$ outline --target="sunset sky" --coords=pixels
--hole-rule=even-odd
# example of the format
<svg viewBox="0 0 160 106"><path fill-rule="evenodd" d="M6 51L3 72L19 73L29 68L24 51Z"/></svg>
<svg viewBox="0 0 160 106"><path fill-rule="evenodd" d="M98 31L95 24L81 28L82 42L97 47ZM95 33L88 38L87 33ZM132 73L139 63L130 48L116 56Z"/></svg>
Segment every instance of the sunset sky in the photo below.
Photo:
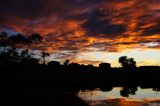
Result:
<svg viewBox="0 0 160 106"><path fill-rule="evenodd" d="M63 61L67 59L72 60L70 61L86 64L92 64L96 65L102 62L107 62L111 63L113 67L120 66L117 60L121 56L125 55L134 58L137 62L137 66L146 65L160 65L160 0L1 0L0 5L0 32L5 31L11 34L21 33L27 35L34 33L38 33L44 38L42 44L39 44L37 48L40 50L44 50L48 51L51 55L50 60L56 60Z"/></svg>

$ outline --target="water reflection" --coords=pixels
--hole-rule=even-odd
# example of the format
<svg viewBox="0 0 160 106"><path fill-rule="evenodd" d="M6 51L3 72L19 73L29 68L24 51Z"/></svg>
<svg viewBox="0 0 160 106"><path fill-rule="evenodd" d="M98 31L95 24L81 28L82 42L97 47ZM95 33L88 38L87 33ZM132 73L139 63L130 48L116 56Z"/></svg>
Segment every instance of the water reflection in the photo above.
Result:
<svg viewBox="0 0 160 106"><path fill-rule="evenodd" d="M78 94L79 97L86 101L92 106L160 106L160 89L158 88L150 88L132 87L115 87L110 91L105 91L107 90L100 91L103 90L99 88L92 90L81 90Z"/></svg>
<svg viewBox="0 0 160 106"><path fill-rule="evenodd" d="M129 97L131 95L135 95L137 90L137 87L129 88L131 87L123 87L122 91L121 89L120 91L120 95L124 97Z"/></svg>
<svg viewBox="0 0 160 106"><path fill-rule="evenodd" d="M93 101L89 103L91 106L160 106L160 100L158 99L153 100L149 100L145 99L147 100L142 100L140 101L132 99L120 98L116 98L114 99L109 99L103 100Z"/></svg>

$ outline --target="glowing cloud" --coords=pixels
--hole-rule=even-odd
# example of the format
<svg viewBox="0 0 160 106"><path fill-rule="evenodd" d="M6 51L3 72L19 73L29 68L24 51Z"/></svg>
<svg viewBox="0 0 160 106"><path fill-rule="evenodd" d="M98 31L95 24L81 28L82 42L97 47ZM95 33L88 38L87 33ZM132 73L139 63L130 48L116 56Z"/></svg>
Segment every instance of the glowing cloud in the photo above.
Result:
<svg viewBox="0 0 160 106"><path fill-rule="evenodd" d="M159 20L160 12L160 0L106 0L53 0L55 1L49 0L13 0L2 0L0 4L0 31L17 32L23 33L26 35L33 33L40 33L44 37L44 41L37 48L41 50L46 50L54 55L54 53L65 51L63 55L63 59L67 59L67 58L81 62L83 59L79 60L79 55L83 52L93 52L90 54L94 54L94 52L99 52L101 55L101 52L114 52L119 53L123 56L123 52L129 49L130 50L141 49L141 51L146 50L150 50L150 53L154 53L154 50L157 50L157 53L160 53L160 18ZM93 61L94 64L96 60L97 61L109 62L112 60L102 60L98 59L89 58L85 61ZM153 60L148 64L148 61L141 65L150 65L153 64ZM155 61L159 64L160 56L157 56ZM139 54L137 54L133 57L138 58ZM100 56L96 54L96 58ZM61 53L58 54L61 55ZM143 61L143 59L140 60Z"/></svg>

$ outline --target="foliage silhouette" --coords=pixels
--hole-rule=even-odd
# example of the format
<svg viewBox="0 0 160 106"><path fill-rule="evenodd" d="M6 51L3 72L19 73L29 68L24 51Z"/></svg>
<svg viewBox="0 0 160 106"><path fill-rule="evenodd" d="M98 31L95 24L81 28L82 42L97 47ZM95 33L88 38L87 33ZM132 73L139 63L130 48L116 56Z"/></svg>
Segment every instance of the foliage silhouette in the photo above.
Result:
<svg viewBox="0 0 160 106"><path fill-rule="evenodd" d="M119 61L119 62L123 67L124 68L128 69L132 69L136 68L136 60L135 62L133 58L127 58L127 56L121 56L118 61Z"/></svg>
<svg viewBox="0 0 160 106"><path fill-rule="evenodd" d="M43 64L46 64L46 57L50 57L50 54L44 51L42 51L41 54L41 56L43 60Z"/></svg>
<svg viewBox="0 0 160 106"><path fill-rule="evenodd" d="M122 91L121 89L120 91L120 95L124 97L129 97L129 95L135 95L137 90L137 87L123 87Z"/></svg>
<svg viewBox="0 0 160 106"><path fill-rule="evenodd" d="M9 39L8 41L9 38L7 36L8 34L4 32L1 32L0 35L0 47L5 47L9 45Z"/></svg>
<svg viewBox="0 0 160 106"><path fill-rule="evenodd" d="M38 43L42 41L44 39L41 37L42 36L36 33L31 35L28 37L28 38L31 43Z"/></svg>
<svg viewBox="0 0 160 106"><path fill-rule="evenodd" d="M69 64L69 60L66 60L64 63L65 66L68 66Z"/></svg>
<svg viewBox="0 0 160 106"><path fill-rule="evenodd" d="M10 41L12 45L20 44L24 44L28 43L28 39L21 34L19 34L9 37Z"/></svg>
<svg viewBox="0 0 160 106"><path fill-rule="evenodd" d="M3 62L15 61L20 62L31 60L32 60L33 57L31 56L35 46L42 41L42 37L38 34L33 34L27 37L23 36L25 35L19 34L9 36L7 33L3 32L1 32L0 35L0 48L1 46L0 52L0 56L1 60L0 61ZM23 47L27 46L28 44L28 46L26 49ZM49 54L45 53L45 56ZM23 50L20 50L21 49Z"/></svg>

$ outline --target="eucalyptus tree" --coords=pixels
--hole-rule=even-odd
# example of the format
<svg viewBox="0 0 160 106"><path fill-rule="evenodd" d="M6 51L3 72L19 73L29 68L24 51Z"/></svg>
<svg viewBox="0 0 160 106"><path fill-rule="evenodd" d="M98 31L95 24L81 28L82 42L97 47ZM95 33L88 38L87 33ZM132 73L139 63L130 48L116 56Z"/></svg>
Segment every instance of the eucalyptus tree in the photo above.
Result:
<svg viewBox="0 0 160 106"><path fill-rule="evenodd" d="M119 61L119 62L123 68L128 68L126 69L131 68L135 68L136 66L136 62L133 58L129 58L126 56L121 56L118 61Z"/></svg>
<svg viewBox="0 0 160 106"><path fill-rule="evenodd" d="M42 51L41 54L41 56L43 60L43 64L46 64L46 57L50 57L50 54L44 51Z"/></svg>
<svg viewBox="0 0 160 106"><path fill-rule="evenodd" d="M8 61L22 61L31 59L32 57L31 55L33 51L37 45L38 44L41 42L42 42L42 37L38 34L32 34L29 36L28 37L22 34L18 34L12 35L9 36L6 32L1 32L0 35L0 45L1 49L0 52L0 56L1 60Z"/></svg>

